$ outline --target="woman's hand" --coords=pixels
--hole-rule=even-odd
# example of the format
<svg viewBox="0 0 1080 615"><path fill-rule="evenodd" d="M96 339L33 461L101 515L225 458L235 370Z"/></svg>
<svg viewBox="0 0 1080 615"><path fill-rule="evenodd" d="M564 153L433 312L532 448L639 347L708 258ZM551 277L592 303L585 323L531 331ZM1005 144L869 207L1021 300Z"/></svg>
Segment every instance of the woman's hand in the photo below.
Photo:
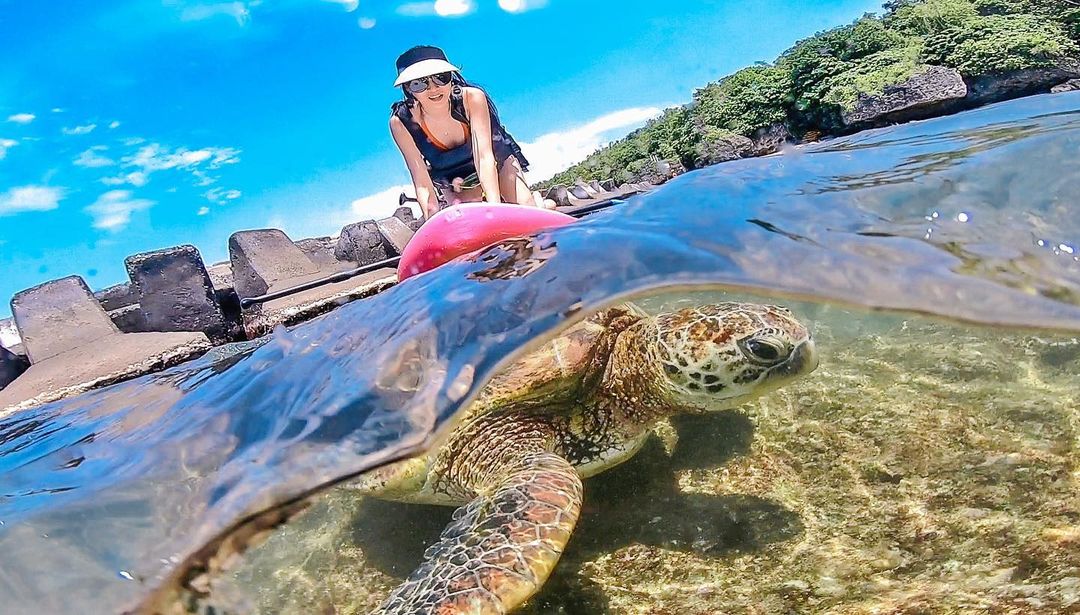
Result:
<svg viewBox="0 0 1080 615"><path fill-rule="evenodd" d="M425 219L429 219L439 211L439 201L434 189L429 189L422 186L415 186L417 197L417 201L423 212Z"/></svg>

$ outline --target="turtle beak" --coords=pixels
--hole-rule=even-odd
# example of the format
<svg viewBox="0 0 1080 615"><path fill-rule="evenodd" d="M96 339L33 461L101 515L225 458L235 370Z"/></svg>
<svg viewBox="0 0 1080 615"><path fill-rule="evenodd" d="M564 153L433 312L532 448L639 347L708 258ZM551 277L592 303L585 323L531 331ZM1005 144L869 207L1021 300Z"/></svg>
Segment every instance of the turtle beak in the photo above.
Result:
<svg viewBox="0 0 1080 615"><path fill-rule="evenodd" d="M815 344L812 338L807 338L794 349L787 361L778 366L773 370L773 374L785 378L790 378L808 374L818 367L819 363L819 358L817 353Z"/></svg>

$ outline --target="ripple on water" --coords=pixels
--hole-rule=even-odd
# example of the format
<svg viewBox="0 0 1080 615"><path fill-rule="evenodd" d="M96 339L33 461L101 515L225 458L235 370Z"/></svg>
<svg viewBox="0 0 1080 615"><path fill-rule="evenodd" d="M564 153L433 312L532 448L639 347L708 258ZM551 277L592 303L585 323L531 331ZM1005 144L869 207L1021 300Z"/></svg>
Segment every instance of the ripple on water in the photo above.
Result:
<svg viewBox="0 0 1080 615"><path fill-rule="evenodd" d="M55 404L0 417L0 549L5 553L0 595L12 611L63 611L75 601L115 612L132 607L206 562L206 545L236 548L296 510L278 508L370 467L413 451L516 351L614 299L651 288L751 290L795 306L813 323L824 361L813 379L707 425L692 426L686 449L652 446L630 465L594 480L592 508L533 612L785 612L912 612L939 607L1051 614L1078 604L1077 416L1075 336L1080 329L1080 219L1071 211L1080 178L1077 156L1080 96L1035 97L946 118L855 135L784 155L726 164L682 176L646 196L531 241L503 245L474 260L455 263L226 357L217 352L196 362ZM238 604L327 604L341 612L378 599L408 567L371 545L370 505L335 496L315 501L314 513L272 538L250 563ZM385 509L403 527L436 534L448 511ZM944 323L949 320L1009 327L993 331ZM859 308L904 311L904 316L871 317ZM696 300L680 293L661 301ZM217 542L232 531L236 544Z"/></svg>

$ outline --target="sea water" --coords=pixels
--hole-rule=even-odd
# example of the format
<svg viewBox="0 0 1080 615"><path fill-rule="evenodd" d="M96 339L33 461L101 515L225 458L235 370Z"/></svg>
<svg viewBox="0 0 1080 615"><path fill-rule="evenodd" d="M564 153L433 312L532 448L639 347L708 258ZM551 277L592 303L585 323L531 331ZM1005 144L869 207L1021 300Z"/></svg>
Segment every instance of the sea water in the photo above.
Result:
<svg viewBox="0 0 1080 615"><path fill-rule="evenodd" d="M822 360L815 373L735 411L683 418L626 464L586 482L583 515L556 572L523 613L1062 613L1080 609L1080 219L1080 94L1031 97L945 118L889 128L689 173L640 198L529 241L508 242L471 261L453 264L272 338L260 347L224 350L185 367L0 419L0 597L9 605L61 611L75 599L107 612L144 604L162 588L181 586L190 606L234 612L367 613L418 564L453 510L366 500L332 483L422 448L494 371L592 310L629 298L651 312L731 298L785 304L812 328ZM211 553L232 557L228 572L202 576ZM306 505L310 509L259 542L253 536ZM235 551L262 542L241 558Z"/></svg>
<svg viewBox="0 0 1080 615"><path fill-rule="evenodd" d="M675 419L675 446L656 438L633 460L585 482L585 506L573 538L550 580L522 613L690 613L1068 613L1080 606L1080 451L1080 340L1073 336L963 326L911 316L870 315L816 303L784 302L813 327L822 363L809 377L734 411ZM450 519L452 509L362 499L344 488L318 500L310 514L275 534L220 586L219 602L238 611L368 613L413 569ZM643 300L649 311L729 299L765 301L769 298L723 293L682 293Z"/></svg>

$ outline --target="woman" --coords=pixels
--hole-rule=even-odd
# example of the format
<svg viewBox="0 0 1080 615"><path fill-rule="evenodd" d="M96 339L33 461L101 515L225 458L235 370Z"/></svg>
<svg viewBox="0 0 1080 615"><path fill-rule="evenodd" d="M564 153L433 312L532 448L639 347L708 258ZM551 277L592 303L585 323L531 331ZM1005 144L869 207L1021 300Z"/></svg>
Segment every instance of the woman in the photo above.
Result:
<svg viewBox="0 0 1080 615"><path fill-rule="evenodd" d="M434 46L417 46L401 54L396 63L398 75L394 85L402 88L404 100L393 104L390 122L391 133L408 166L418 201L428 219L442 207L470 201L502 202L537 205L522 175L528 164L519 146L501 124L495 108L482 89L471 85L462 78L457 67L449 63L443 51Z"/></svg>

